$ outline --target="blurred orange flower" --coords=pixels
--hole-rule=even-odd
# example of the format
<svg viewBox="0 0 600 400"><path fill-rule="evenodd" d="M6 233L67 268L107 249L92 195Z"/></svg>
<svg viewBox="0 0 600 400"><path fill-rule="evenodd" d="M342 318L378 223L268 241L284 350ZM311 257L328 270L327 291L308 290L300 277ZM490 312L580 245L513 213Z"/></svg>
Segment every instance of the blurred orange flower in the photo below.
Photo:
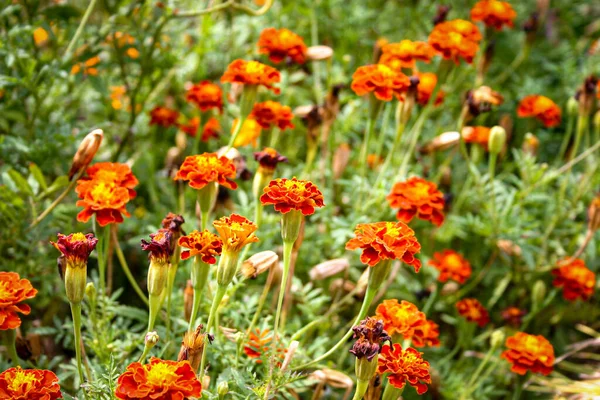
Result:
<svg viewBox="0 0 600 400"><path fill-rule="evenodd" d="M437 23L429 36L428 43L445 59L451 60L458 64L461 58L471 64L479 47L479 42L482 37L480 32L476 25L469 21L460 19Z"/></svg>
<svg viewBox="0 0 600 400"><path fill-rule="evenodd" d="M193 397L201 398L202 386L191 366L188 361L182 361L178 362L152 357L149 363L144 365L138 362L131 363L123 374L119 376L115 393L116 398L123 400L146 399L159 399L170 400L183 399Z"/></svg>
<svg viewBox="0 0 600 400"><path fill-rule="evenodd" d="M412 339L412 344L416 347L437 347L440 345L439 334L439 328L438 324L431 320L426 320L424 324L415 328L415 334Z"/></svg>
<svg viewBox="0 0 600 400"><path fill-rule="evenodd" d="M495 0L483 0L476 3L471 10L471 18L473 22L482 21L486 26L493 27L498 30L501 30L504 25L511 27L513 27L513 21L516 17L516 13L510 4L507 2Z"/></svg>
<svg viewBox="0 0 600 400"><path fill-rule="evenodd" d="M428 388L425 383L431 383L431 378L429 372L430 364L422 358L422 353L410 347L403 351L401 344L394 344L392 349L387 343L383 347L378 360L378 374L384 374L389 373L388 378L390 384L399 389L403 389L407 382L416 389L417 393L420 394L427 392Z"/></svg>
<svg viewBox="0 0 600 400"><path fill-rule="evenodd" d="M234 147L242 147L250 144L254 147L257 147L258 139L262 131L261 127L257 120L249 117L244 122L240 131L233 144ZM236 118L233 122L231 132L233 135L240 120Z"/></svg>
<svg viewBox="0 0 600 400"><path fill-rule="evenodd" d="M386 44L381 48L382 54L379 60L379 64L384 64L393 69L398 71L404 68L414 68L417 60L429 63L436 53L434 49L426 42L403 40L398 43L394 43Z"/></svg>
<svg viewBox="0 0 600 400"><path fill-rule="evenodd" d="M14 368L10 368L0 374L0 399L21 400L48 400L63 399L60 389L58 377L53 372L48 370L30 369L25 370L18 367Z"/></svg>
<svg viewBox="0 0 600 400"><path fill-rule="evenodd" d="M288 58L295 63L299 64L303 64L306 59L307 48L302 37L287 29L266 28L261 32L258 43L259 53L268 55L270 60L275 63L280 63Z"/></svg>
<svg viewBox="0 0 600 400"><path fill-rule="evenodd" d="M248 357L255 359L257 364L263 364L261 357L269 352L271 343L273 338L272 334L269 329L260 330L258 327L254 332L250 332L248 336L248 341L243 350ZM277 357L282 359L285 357L286 349L278 346L276 349Z"/></svg>
<svg viewBox="0 0 600 400"><path fill-rule="evenodd" d="M266 205L273 204L276 211L285 214L292 210L301 211L303 215L310 215L315 212L315 208L319 208L324 206L324 200L323 195L316 185L310 181L304 180L299 180L295 178L289 179L283 178L272 180L267 187L263 189L263 194L260 198L261 204Z"/></svg>
<svg viewBox="0 0 600 400"><path fill-rule="evenodd" d="M122 86L111 86L110 88L111 94L110 92L111 105L113 109L118 110L122 109L123 107L123 100L127 98L126 95L126 90L125 86L120 85Z"/></svg>
<svg viewBox="0 0 600 400"><path fill-rule="evenodd" d="M260 126L265 129L269 129L276 125L283 131L288 128L292 129L295 125L291 122L294 116L290 107L286 106L274 101L267 101L265 102L255 104L251 113L250 117L255 119Z"/></svg>
<svg viewBox="0 0 600 400"><path fill-rule="evenodd" d="M206 230L202 231L202 232L195 230L186 235L181 237L178 241L179 246L188 249L181 252L181 259L184 260L194 256L200 256L203 262L210 264L216 264L216 259L215 257L220 255L222 251L222 243L218 236Z"/></svg>
<svg viewBox="0 0 600 400"><path fill-rule="evenodd" d="M471 275L472 271L470 263L458 253L456 251L447 249L442 252L438 252L434 253L433 257L428 264L434 267L440 272L438 278L438 282L445 282L451 279L463 285L468 280Z"/></svg>
<svg viewBox="0 0 600 400"><path fill-rule="evenodd" d="M180 124L179 127L181 130L187 134L192 137L195 137L198 131L200 123L201 122L199 117L196 116L191 118L184 124Z"/></svg>
<svg viewBox="0 0 600 400"><path fill-rule="evenodd" d="M390 101L394 96L401 100L410 86L410 79L402 73L393 70L388 66L381 64L376 64L359 67L353 75L351 87L354 92L360 96L373 92L376 98L383 101Z"/></svg>
<svg viewBox="0 0 600 400"><path fill-rule="evenodd" d="M410 340L415 336L416 330L426 324L426 315L418 309L416 305L407 301L403 300L399 304L397 299L385 300L377 306L375 318L379 320L383 321L385 331L391 336L402 335L405 340Z"/></svg>
<svg viewBox="0 0 600 400"><path fill-rule="evenodd" d="M279 163L288 161L287 157L280 154L276 150L272 148L266 147L260 152L255 152L254 155L255 160L259 163L259 172L262 168L266 173L273 173L276 167Z"/></svg>
<svg viewBox="0 0 600 400"><path fill-rule="evenodd" d="M507 350L502 353L501 357L507 360L512 364L511 371L523 376L528 371L547 375L551 373L553 369L553 364L555 359L553 346L547 339L540 335L532 335L522 332L517 332L516 334L507 338L506 343Z"/></svg>
<svg viewBox="0 0 600 400"><path fill-rule="evenodd" d="M211 182L215 182L229 189L236 189L237 185L233 180L236 176L236 171L235 164L226 157L217 155L216 153L202 153L204 154L188 156L184 161L173 180L183 180L188 182L191 187L195 189L201 189Z"/></svg>
<svg viewBox="0 0 600 400"><path fill-rule="evenodd" d="M201 140L204 142L208 142L212 138L218 138L221 130L221 126L219 120L215 118L210 118L206 123L203 128Z"/></svg>
<svg viewBox="0 0 600 400"><path fill-rule="evenodd" d="M397 218L401 221L407 223L411 221L415 216L420 219L430 221L439 227L444 221L444 216L443 211L445 203L443 195L437 188L437 184L418 177L411 177L407 181L395 183L390 193L387 197L390 207L399 209L397 213Z"/></svg>
<svg viewBox="0 0 600 400"><path fill-rule="evenodd" d="M478 300L474 298L467 298L461 300L456 303L456 307L460 315L464 317L467 321L477 323L481 327L483 327L490 321L488 312Z"/></svg>
<svg viewBox="0 0 600 400"><path fill-rule="evenodd" d="M179 117L179 113L177 110L173 110L166 107L158 106L150 110L150 115L151 119L150 121L150 125L158 125L166 128L177 125L177 121Z"/></svg>
<svg viewBox="0 0 600 400"><path fill-rule="evenodd" d="M194 104L202 111L206 111L213 108L222 112L223 108L223 93L220 86L209 81L203 81L193 85L187 90L186 97L186 101Z"/></svg>
<svg viewBox="0 0 600 400"><path fill-rule="evenodd" d="M481 145L483 148L487 149L491 128L483 126L468 126L463 128L462 133L463 140L467 143L473 143Z"/></svg>
<svg viewBox="0 0 600 400"><path fill-rule="evenodd" d="M213 222L213 226L214 226L223 243L223 251L235 253L240 251L242 247L250 243L260 241L254 234L258 227L256 224L244 217L236 214L232 214L228 217L223 217Z"/></svg>
<svg viewBox="0 0 600 400"><path fill-rule="evenodd" d="M19 274L14 272L0 272L0 330L17 329L21 324L21 320L17 314L17 312L28 316L31 311L30 305L19 304L26 300L33 298L37 294L37 290L33 288L29 280L20 278Z"/></svg>
<svg viewBox="0 0 600 400"><path fill-rule="evenodd" d="M417 100L418 104L423 105L427 105L430 99L437 84L438 79L436 73L425 72L427 73L418 73L417 76L419 79L419 83L417 87ZM445 94L442 90L438 90L435 101L434 105L439 105L443 102Z"/></svg>
<svg viewBox="0 0 600 400"><path fill-rule="evenodd" d="M509 324L516 327L520 326L522 323L522 317L527 314L526 310L519 309L518 307L510 306L503 310L501 313L502 318Z"/></svg>
<svg viewBox="0 0 600 400"><path fill-rule="evenodd" d="M33 36L35 45L39 47L43 46L44 45L48 42L49 37L48 33L44 28L40 27L37 27L33 32Z"/></svg>
<svg viewBox="0 0 600 400"><path fill-rule="evenodd" d="M355 229L355 238L350 239L345 246L347 250L363 249L360 259L363 263L373 267L381 261L386 260L398 259L407 264L413 266L417 273L421 266L421 262L414 256L421 251L421 246L414 235L414 231L402 222L378 222L374 223L358 224Z"/></svg>
<svg viewBox="0 0 600 400"><path fill-rule="evenodd" d="M580 259L569 259L558 262L559 267L552 271L554 278L552 283L555 287L563 289L563 296L566 300L575 301L580 298L585 301L591 297L594 291L596 284L596 277L593 271L587 268L585 262Z"/></svg>
<svg viewBox="0 0 600 400"><path fill-rule="evenodd" d="M517 110L517 115L522 118L535 117L547 127L554 127L560 124L561 120L561 111L560 107L547 97L539 95L530 95L523 98L520 103Z"/></svg>
<svg viewBox="0 0 600 400"><path fill-rule="evenodd" d="M262 85L271 90L276 94L280 94L280 89L273 86L274 83L280 82L280 73L274 68L256 61L247 61L238 59L230 63L227 69L221 78L221 83L237 83L247 85Z"/></svg>
<svg viewBox="0 0 600 400"><path fill-rule="evenodd" d="M101 61L100 57L95 56L83 62L75 64L71 69L70 73L73 75L77 74L82 71L83 75L96 76L98 75L98 71L96 67Z"/></svg>

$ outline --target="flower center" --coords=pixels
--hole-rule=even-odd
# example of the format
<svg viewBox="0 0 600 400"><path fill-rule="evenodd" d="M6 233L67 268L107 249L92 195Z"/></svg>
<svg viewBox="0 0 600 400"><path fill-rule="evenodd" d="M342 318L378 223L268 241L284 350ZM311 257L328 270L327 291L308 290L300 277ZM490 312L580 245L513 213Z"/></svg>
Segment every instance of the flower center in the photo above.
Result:
<svg viewBox="0 0 600 400"><path fill-rule="evenodd" d="M264 73L265 67L265 65L260 63L256 61L251 61L247 63L246 68L246 72L250 74L260 74Z"/></svg>
<svg viewBox="0 0 600 400"><path fill-rule="evenodd" d="M11 293L8 289L9 282L0 282L0 299L4 299L8 298Z"/></svg>
<svg viewBox="0 0 600 400"><path fill-rule="evenodd" d="M158 387L163 387L167 386L169 382L173 381L178 377L174 370L174 367L165 363L158 363L150 366L150 368L147 373L147 381L152 385Z"/></svg>
<svg viewBox="0 0 600 400"><path fill-rule="evenodd" d="M22 392L27 393L32 385L32 383L38 381L34 374L28 373L21 370L17 370L13 378L9 383L9 389L13 392Z"/></svg>
<svg viewBox="0 0 600 400"><path fill-rule="evenodd" d="M394 71L390 68L387 66L383 64L377 64L377 70L381 73L384 78L390 78L394 76Z"/></svg>
<svg viewBox="0 0 600 400"><path fill-rule="evenodd" d="M86 242L87 240L86 236L82 233L74 233L71 238L71 242Z"/></svg>

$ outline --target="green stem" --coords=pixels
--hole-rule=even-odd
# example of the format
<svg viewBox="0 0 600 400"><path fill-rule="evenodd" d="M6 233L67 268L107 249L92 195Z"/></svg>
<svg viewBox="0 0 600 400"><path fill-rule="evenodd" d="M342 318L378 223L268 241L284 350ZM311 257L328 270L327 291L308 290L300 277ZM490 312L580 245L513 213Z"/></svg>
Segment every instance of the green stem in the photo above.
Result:
<svg viewBox="0 0 600 400"><path fill-rule="evenodd" d="M275 269L274 267L269 269L269 270L266 282L258 302L256 310L252 320L246 332L247 336L251 333L259 318L267 298L268 294L270 290L274 274Z"/></svg>
<svg viewBox="0 0 600 400"><path fill-rule="evenodd" d="M147 332L150 332L154 330L155 323L161 307L161 300L162 300L160 295L152 295L152 293L149 297L149 316L148 327Z"/></svg>
<svg viewBox="0 0 600 400"><path fill-rule="evenodd" d="M373 106L374 110L367 121L364 140L362 145L360 154L359 159L359 166L360 176L364 179L366 174L369 145L374 131L377 116L379 112L378 111L381 107L378 105ZM381 103L379 100L372 100L377 101Z"/></svg>
<svg viewBox="0 0 600 400"><path fill-rule="evenodd" d="M481 374L496 350L496 346L492 346L486 354L483 360L482 360L474 374L471 377L471 378L466 386L465 392L461 396L460 400L467 400L471 398L470 396L477 388L481 382L481 380L478 381L478 379Z"/></svg>
<svg viewBox="0 0 600 400"><path fill-rule="evenodd" d="M203 292L208 276L210 269L209 265L203 262L202 261L200 256L196 256L192 266L191 277L193 288L193 304L188 328L189 332L193 332L195 330L196 326L195 322L199 311Z"/></svg>
<svg viewBox="0 0 600 400"><path fill-rule="evenodd" d="M577 123L575 142L572 151L568 157L568 161L570 161L576 156L582 139L587 129L589 121L589 116L580 114Z"/></svg>
<svg viewBox="0 0 600 400"><path fill-rule="evenodd" d="M73 37L69 43L63 57L65 61L69 59L74 46L81 35L95 5L97 0L91 0L87 8L77 29Z"/></svg>
<svg viewBox="0 0 600 400"><path fill-rule="evenodd" d="M525 42L522 48L522 50L516 58L513 61L500 77L496 80L495 80L491 86L496 87L500 86L508 77L512 75L515 70L519 67L522 62L526 60L529 54L530 47L525 38Z"/></svg>
<svg viewBox="0 0 600 400"><path fill-rule="evenodd" d="M557 162L562 162L566 153L568 146L569 143L572 137L574 128L574 119L572 115L570 115L568 121L566 134L565 134L559 151L559 155L557 159Z"/></svg>
<svg viewBox="0 0 600 400"><path fill-rule="evenodd" d="M227 286L218 285L217 290L213 299L210 311L207 325L206 332L209 333L213 327L214 322L217 315L219 305L227 290ZM206 359L206 355L208 352L208 347L205 347L202 356L200 371L200 380L202 380L204 373Z"/></svg>
<svg viewBox="0 0 600 400"><path fill-rule="evenodd" d="M369 387L369 381L359 380L357 380L357 384L355 394L354 392L353 400L359 400L363 399L364 396Z"/></svg>
<svg viewBox="0 0 600 400"><path fill-rule="evenodd" d="M119 261L124 272L130 283L142 301L147 305L149 305L149 301L148 299L139 286L130 270L117 238L116 232L113 232L112 238L116 254Z"/></svg>
<svg viewBox="0 0 600 400"><path fill-rule="evenodd" d="M46 217L52 212L55 207L59 205L62 201L70 192L76 185L78 180L84 172L84 168L82 168L73 178L66 189L37 217L35 219L30 225L27 229L31 229L41 222Z"/></svg>
<svg viewBox="0 0 600 400"><path fill-rule="evenodd" d="M81 348L82 344L81 337L81 303L70 303L73 321L74 335L74 341L77 365L80 382L80 385L84 383L85 380L82 365L82 359Z"/></svg>
<svg viewBox="0 0 600 400"><path fill-rule="evenodd" d="M145 344L143 352L140 357L138 361L139 363L143 364L148 355L150 350L151 350L151 347L146 344Z"/></svg>
<svg viewBox="0 0 600 400"><path fill-rule="evenodd" d="M395 400L399 399L403 392L404 388L403 389L399 389L394 386L388 381L382 397L382 400Z"/></svg>
<svg viewBox="0 0 600 400"><path fill-rule="evenodd" d="M20 366L20 360L16 351L16 329L10 329L5 331L4 340L8 356L11 360L14 366L16 367Z"/></svg>
<svg viewBox="0 0 600 400"><path fill-rule="evenodd" d="M240 117L233 133L227 146L225 153L227 153L233 146L236 139L241 131L242 127L244 123L247 118L247 116L243 115L244 116L240 116Z"/></svg>
<svg viewBox="0 0 600 400"><path fill-rule="evenodd" d="M491 205L491 213L493 225L493 229L497 238L498 235L499 227L499 222L497 218L496 203L496 195L494 190L495 170L496 163L497 159L497 153L489 153L489 169L491 197L490 199Z"/></svg>

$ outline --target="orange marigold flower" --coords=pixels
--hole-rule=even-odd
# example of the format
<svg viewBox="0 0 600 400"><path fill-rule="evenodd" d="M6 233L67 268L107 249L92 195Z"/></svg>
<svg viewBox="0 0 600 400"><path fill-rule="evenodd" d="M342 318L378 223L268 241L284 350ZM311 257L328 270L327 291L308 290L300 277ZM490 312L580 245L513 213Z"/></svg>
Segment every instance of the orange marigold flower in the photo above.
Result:
<svg viewBox="0 0 600 400"><path fill-rule="evenodd" d="M73 66L70 72L73 75L77 74L81 72L85 75L94 76L98 76L98 71L96 67L101 61L100 57L95 56L82 63L78 63Z"/></svg>
<svg viewBox="0 0 600 400"><path fill-rule="evenodd" d="M435 50L426 42L406 40L400 41L402 42L386 44L381 48L382 54L379 60L379 64L384 64L395 70L399 70L403 68L414 68L417 60L429 63L435 54Z"/></svg>
<svg viewBox="0 0 600 400"><path fill-rule="evenodd" d="M483 327L490 321L488 311L484 307L477 299L473 298L467 298L457 302L456 307L460 315L464 317L467 321L477 323L481 327Z"/></svg>
<svg viewBox="0 0 600 400"><path fill-rule="evenodd" d="M269 129L276 125L283 131L288 128L292 129L295 125L291 122L294 116L290 107L286 106L274 101L267 101L265 102L255 104L251 113L250 117L255 119L260 126L265 129Z"/></svg>
<svg viewBox="0 0 600 400"><path fill-rule="evenodd" d="M187 90L186 97L186 101L195 104L202 112L214 108L222 112L223 108L223 93L220 86L209 81L203 81L193 85Z"/></svg>
<svg viewBox="0 0 600 400"><path fill-rule="evenodd" d="M236 177L236 169L234 163L226 157L222 156L220 157L215 153L204 153L200 155L187 156L173 180L181 180L188 181L190 186L195 189L201 189L211 182L215 182L229 189L236 189L237 185L234 181L230 180Z"/></svg>
<svg viewBox="0 0 600 400"><path fill-rule="evenodd" d="M479 42L482 37L480 32L476 25L469 21L459 19L439 23L435 26L428 39L428 43L445 59L453 60L458 65L461 58L471 64L479 47Z"/></svg>
<svg viewBox="0 0 600 400"><path fill-rule="evenodd" d="M574 301L580 298L585 301L589 299L593 294L596 283L596 277L594 273L586 267L585 262L580 259L575 259L571 260L567 259L558 263L559 267L552 271L554 278L552 283L555 287L563 289L563 297L567 300Z"/></svg>
<svg viewBox="0 0 600 400"><path fill-rule="evenodd" d="M299 180L294 177L290 180L285 178L276 179L271 181L268 186L263 189L264 193L259 199L263 205L273 204L276 211L285 214L292 210L301 211L303 215L310 215L315 212L315 208L319 208L324 206L324 198L322 193L311 181L303 180Z"/></svg>
<svg viewBox="0 0 600 400"><path fill-rule="evenodd" d="M118 86L110 86L110 91L111 105L113 109L118 110L122 109L124 104L123 103L126 99L126 90L125 86L122 85Z"/></svg>
<svg viewBox="0 0 600 400"><path fill-rule="evenodd" d="M195 230L188 234L178 239L178 244L182 247L190 250L181 251L181 259L184 260L189 258L192 256L200 256L203 262L210 264L216 264L216 259L215 257L220 255L222 251L222 243L218 236L206 230L202 231L202 232Z"/></svg>
<svg viewBox="0 0 600 400"><path fill-rule="evenodd" d="M201 140L204 142L208 142L212 138L218 138L221 130L221 126L219 120L215 118L210 118L206 123L203 128Z"/></svg>
<svg viewBox="0 0 600 400"><path fill-rule="evenodd" d="M375 64L359 67L353 75L351 87L354 92L360 96L373 92L376 98L383 101L390 101L394 96L401 100L410 86L410 79L402 73L393 70L389 67L383 64Z"/></svg>
<svg viewBox="0 0 600 400"><path fill-rule="evenodd" d="M54 247L61 252L62 256L66 258L66 261L78 266L82 265L86 265L90 254L95 249L98 239L94 237L93 233L84 234L82 233L77 233L66 235L59 233L57 242L50 242Z"/></svg>
<svg viewBox="0 0 600 400"><path fill-rule="evenodd" d="M487 149L491 128L482 126L468 126L463 128L462 133L463 140L467 143L473 143L478 144Z"/></svg>
<svg viewBox="0 0 600 400"><path fill-rule="evenodd" d="M411 177L406 181L396 183L387 197L390 207L399 209L397 213L397 218L401 221L407 223L411 221L415 216L420 219L430 221L439 227L444 221L444 216L443 211L445 203L443 195L437 188L437 184L418 177Z"/></svg>
<svg viewBox="0 0 600 400"><path fill-rule="evenodd" d="M540 335L532 335L522 332L517 332L516 334L507 338L505 344L508 349L501 354L501 357L508 360L512 365L510 370L520 375L524 375L529 370L535 373L539 373L546 375L551 373L553 369L553 364L555 359L553 346L547 339Z"/></svg>
<svg viewBox="0 0 600 400"><path fill-rule="evenodd" d="M236 214L231 214L231 217L223 217L213 222L213 226L214 226L223 243L223 250L226 252L239 252L243 246L250 243L259 241L259 240L254 233L258 228L256 224L244 217Z"/></svg>
<svg viewBox="0 0 600 400"><path fill-rule="evenodd" d="M53 372L48 370L30 369L25 370L17 367L8 369L0 374L0 399L21 400L48 400L63 399L60 389L58 377Z"/></svg>
<svg viewBox="0 0 600 400"><path fill-rule="evenodd" d="M258 43L259 53L268 55L270 60L275 63L280 63L288 58L295 63L302 64L306 61L306 56L307 48L302 37L287 29L266 28L261 32Z"/></svg>
<svg viewBox="0 0 600 400"><path fill-rule="evenodd" d="M249 332L247 345L243 349L245 354L250 358L254 358L257 364L263 364L261 357L269 352L270 348L270 343L272 342L273 336L269 329L260 330L258 327L254 332ZM278 346L276 349L277 356L282 359L285 357L286 349Z"/></svg>
<svg viewBox="0 0 600 400"><path fill-rule="evenodd" d="M522 324L522 317L527 314L526 310L518 309L520 308L512 306L503 310L501 313L502 318L508 323L513 326L517 327Z"/></svg>
<svg viewBox="0 0 600 400"><path fill-rule="evenodd" d="M274 68L256 61L248 61L237 59L230 64L221 78L222 83L230 82L231 83L237 83L247 85L262 85L271 90L276 94L280 94L280 89L273 86L274 83L280 82L280 73Z"/></svg>
<svg viewBox="0 0 600 400"><path fill-rule="evenodd" d="M199 128L200 122L201 122L199 117L192 117L184 124L180 124L179 127L181 130L187 134L192 137L195 137Z"/></svg>
<svg viewBox="0 0 600 400"><path fill-rule="evenodd" d="M98 180L115 183L115 185L127 188L131 199L136 198L136 192L133 188L139 184L138 180L134 175L130 167L126 164L122 163L100 162L101 163L96 163L86 169L87 176L81 179L82 182L87 181Z"/></svg>
<svg viewBox="0 0 600 400"><path fill-rule="evenodd" d="M191 397L200 397L202 389L201 384L188 361L182 361L178 362L152 357L149 363L144 365L138 362L131 363L123 374L119 376L115 393L117 398L123 400L146 399L177 400L185 399Z"/></svg>
<svg viewBox="0 0 600 400"><path fill-rule="evenodd" d="M29 280L20 278L19 274L14 272L0 272L0 330L17 329L21 324L21 320L17 313L28 315L32 311L29 305L19 303L36 296L37 290L33 288Z"/></svg>
<svg viewBox="0 0 600 400"><path fill-rule="evenodd" d="M554 127L560 124L561 120L561 111L560 107L547 97L539 95L530 95L523 98L520 103L517 110L517 115L522 118L535 117L547 127Z"/></svg>
<svg viewBox="0 0 600 400"><path fill-rule="evenodd" d="M389 373L388 378L390 384L399 389L403 388L407 382L416 389L417 393L420 394L427 392L428 388L425 383L431 383L431 378L429 372L430 364L422 358L422 353L410 347L403 351L401 344L394 344L393 348L387 344L383 346L378 361L378 373L381 374Z"/></svg>
<svg viewBox="0 0 600 400"><path fill-rule="evenodd" d="M177 110L173 110L166 107L158 106L151 110L150 115L151 119L150 121L150 125L158 125L166 128L177 125L177 121L179 117L179 113Z"/></svg>
<svg viewBox="0 0 600 400"><path fill-rule="evenodd" d="M276 167L279 163L288 161L287 157L280 154L276 150L272 148L266 147L260 152L255 152L254 155L255 160L259 163L259 170L261 169L268 173L272 173Z"/></svg>
<svg viewBox="0 0 600 400"><path fill-rule="evenodd" d="M415 334L412 339L412 344L416 347L437 347L440 345L439 334L439 328L438 324L431 320L426 320L424 324L415 328Z"/></svg>
<svg viewBox="0 0 600 400"><path fill-rule="evenodd" d="M428 73L418 73L417 76L419 79L419 83L417 87L417 102L421 105L427 105L430 99L437 84L438 79L436 74L427 72ZM436 106L441 104L443 102L445 94L443 91L439 90L436 96L435 103Z"/></svg>
<svg viewBox="0 0 600 400"><path fill-rule="evenodd" d="M421 266L421 262L414 256L421 251L421 246L414 235L414 231L402 222L375 222L377 223L358 224L355 229L355 238L350 239L346 245L346 249L351 250L362 249L361 262L372 267L381 261L391 259L398 259L405 263L413 266L417 273Z"/></svg>
<svg viewBox="0 0 600 400"><path fill-rule="evenodd" d="M251 144L256 148L258 139L262 131L260 124L253 118L247 118L244 122L240 131L233 144L234 147L242 147ZM239 120L236 118L233 122L231 131L232 135L235 131Z"/></svg>
<svg viewBox="0 0 600 400"><path fill-rule="evenodd" d="M40 47L45 45L48 41L49 37L48 33L44 28L40 27L38 27L33 31L33 35L34 41L36 46Z"/></svg>
<svg viewBox="0 0 600 400"><path fill-rule="evenodd" d="M405 340L412 339L415 335L417 329L423 327L426 323L426 317L424 313L420 311L415 304L402 300L399 304L397 299L385 300L377 306L375 318L383 321L385 331L392 335L402 335Z"/></svg>
<svg viewBox="0 0 600 400"><path fill-rule="evenodd" d="M481 20L487 26L493 27L498 30L501 30L504 25L511 27L513 27L513 21L516 17L516 13L512 7L508 2L493 0L483 0L476 3L471 10L471 19L476 22Z"/></svg>
<svg viewBox="0 0 600 400"><path fill-rule="evenodd" d="M451 279L463 285L468 280L471 275L472 271L470 263L467 260L454 250L444 250L442 253L438 252L434 253L433 258L428 264L436 268L439 271L438 282L445 282Z"/></svg>

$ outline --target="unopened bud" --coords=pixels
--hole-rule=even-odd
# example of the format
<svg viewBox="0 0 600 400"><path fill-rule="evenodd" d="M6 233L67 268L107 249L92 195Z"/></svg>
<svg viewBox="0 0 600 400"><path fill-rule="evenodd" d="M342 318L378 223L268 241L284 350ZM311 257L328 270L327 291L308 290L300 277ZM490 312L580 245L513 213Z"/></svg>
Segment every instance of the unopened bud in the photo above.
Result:
<svg viewBox="0 0 600 400"><path fill-rule="evenodd" d="M541 280L537 280L534 284L533 286L532 293L532 300L534 307L534 309L536 309L541 305L544 300L546 296L546 292L547 292L545 283Z"/></svg>
<svg viewBox="0 0 600 400"><path fill-rule="evenodd" d="M290 210L290 211L282 215L281 226L281 230L282 238L284 242L293 243L298 239L302 225L303 219L303 215L301 211L295 210Z"/></svg>
<svg viewBox="0 0 600 400"><path fill-rule="evenodd" d="M93 159L102 142L103 136L103 131L100 129L96 129L91 132L82 140L74 157L69 173L69 181L78 173L86 169Z"/></svg>
<svg viewBox="0 0 600 400"><path fill-rule="evenodd" d="M240 268L240 273L244 278L249 279L255 279L261 274L269 270L275 266L279 261L279 257L275 252L271 251L264 251L255 254L243 262Z"/></svg>
<svg viewBox="0 0 600 400"><path fill-rule="evenodd" d="M229 386L227 381L221 381L217 386L217 392L219 396L223 396L229 393Z"/></svg>
<svg viewBox="0 0 600 400"><path fill-rule="evenodd" d="M158 333L155 331L150 331L152 332L148 332L145 336L145 343L146 347L152 348L153 347L158 343L160 338L159 337Z"/></svg>
<svg viewBox="0 0 600 400"><path fill-rule="evenodd" d="M194 289L191 280L188 280L184 289L183 297L184 307L184 317L186 321L190 321L193 305Z"/></svg>
<svg viewBox="0 0 600 400"><path fill-rule="evenodd" d="M578 114L579 108L579 104L577 100L573 97L570 97L567 102L566 109L567 109L567 113L571 116L577 116Z"/></svg>
<svg viewBox="0 0 600 400"><path fill-rule="evenodd" d="M539 146L540 143L538 138L534 135L529 132L525 135L524 140L522 146L522 151L527 154L534 156L537 154Z"/></svg>
<svg viewBox="0 0 600 400"><path fill-rule="evenodd" d="M85 294L88 298L90 303L95 303L96 299L97 291L93 282L88 282L85 289Z"/></svg>
<svg viewBox="0 0 600 400"><path fill-rule="evenodd" d="M503 149L506 142L506 133L505 129L499 126L495 126L491 128L490 133L488 147L490 154L499 154Z"/></svg>
<svg viewBox="0 0 600 400"><path fill-rule="evenodd" d="M350 265L347 259L343 258L326 261L317 265L312 268L309 272L310 279L314 281L321 280L325 279L348 269Z"/></svg>
<svg viewBox="0 0 600 400"><path fill-rule="evenodd" d="M499 329L498 329L493 332L491 336L490 341L492 348L497 348L503 345L505 337L505 335L503 331Z"/></svg>
<svg viewBox="0 0 600 400"><path fill-rule="evenodd" d="M592 233L600 229L600 194L598 194L592 201L588 209L588 228Z"/></svg>
<svg viewBox="0 0 600 400"><path fill-rule="evenodd" d="M330 59L333 54L333 50L330 46L318 45L316 46L312 46L308 47L306 52L306 56L309 60L316 61Z"/></svg>

